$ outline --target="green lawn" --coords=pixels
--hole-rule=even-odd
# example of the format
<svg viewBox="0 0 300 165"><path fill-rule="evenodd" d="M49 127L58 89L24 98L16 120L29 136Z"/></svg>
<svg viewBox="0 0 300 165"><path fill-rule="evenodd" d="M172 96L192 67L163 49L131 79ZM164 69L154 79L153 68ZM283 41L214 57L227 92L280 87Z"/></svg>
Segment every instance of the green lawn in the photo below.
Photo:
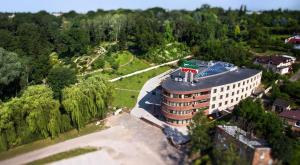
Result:
<svg viewBox="0 0 300 165"><path fill-rule="evenodd" d="M87 153L97 151L97 148L93 147L88 147L84 148L79 148L71 150L64 152L63 152L41 159L28 163L27 165L41 165L46 164L57 161L64 159L65 159L73 157Z"/></svg>
<svg viewBox="0 0 300 165"><path fill-rule="evenodd" d="M100 125L96 126L95 123L90 123L92 124L89 124L85 127L80 130L79 132L76 130L75 129L59 135L60 136L53 139L49 138L41 140L40 140L27 144L16 147L4 152L0 152L0 160L8 159L9 158L31 151L38 149L55 144L59 142L78 137L84 135L94 132L102 130L105 128L103 125Z"/></svg>
<svg viewBox="0 0 300 165"><path fill-rule="evenodd" d="M121 75L125 75L139 70L145 69L149 67L150 67L149 63L144 60L134 57L133 61L127 65L120 67L119 68L117 72L117 74Z"/></svg>
<svg viewBox="0 0 300 165"><path fill-rule="evenodd" d="M132 62L128 63L130 61L127 62L128 64L124 66L120 66L117 71L115 71L109 68L105 69L105 71L101 72L97 72L89 75L89 76L96 75L96 74L99 75L99 74L106 78L110 79L118 77L124 75L129 74L136 71L148 68L149 66L150 68L150 64L144 60L140 59L136 57L134 57L132 61ZM109 66L109 63L106 62L106 65ZM125 58L121 60L123 60L128 57L125 57ZM133 55L130 56L133 57Z"/></svg>
<svg viewBox="0 0 300 165"><path fill-rule="evenodd" d="M119 52L115 54L116 58L116 59L119 63L119 65L124 65L128 63L133 57L133 56L130 52L126 51L122 51L120 52Z"/></svg>
<svg viewBox="0 0 300 165"><path fill-rule="evenodd" d="M117 70L113 70L111 67L110 63L107 61L105 61L104 67L104 71L100 72L97 72L89 74L88 76L98 75L102 75L104 77L108 79L112 79L123 75L129 74L136 71L140 70L145 69L151 66L150 63L143 59L141 59L133 55L131 52L127 51L121 51L117 52L112 55L114 59L118 61L120 66L119 67Z"/></svg>
<svg viewBox="0 0 300 165"><path fill-rule="evenodd" d="M146 81L153 77L166 71L170 69L170 67L166 66L151 70L147 72L120 80L113 83L116 88L135 90L133 91L129 91L116 89L114 103L113 101L113 106L118 107L124 107L133 108L135 104L140 90L143 86Z"/></svg>

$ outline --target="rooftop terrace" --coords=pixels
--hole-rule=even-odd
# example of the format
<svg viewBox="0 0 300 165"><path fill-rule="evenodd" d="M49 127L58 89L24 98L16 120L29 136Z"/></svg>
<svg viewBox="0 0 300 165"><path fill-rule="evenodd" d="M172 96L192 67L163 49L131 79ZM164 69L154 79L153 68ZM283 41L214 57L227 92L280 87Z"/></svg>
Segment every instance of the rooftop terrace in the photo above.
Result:
<svg viewBox="0 0 300 165"><path fill-rule="evenodd" d="M195 60L190 60L198 66L198 73L194 75L194 79L192 83L184 81L185 73L178 69L172 73L170 77L165 80L162 84L162 88L173 91L191 91L201 89L205 89L214 87L228 84L243 80L255 75L262 71L258 70L245 68L239 68L229 63L217 61L219 62L208 61L210 62Z"/></svg>
<svg viewBox="0 0 300 165"><path fill-rule="evenodd" d="M209 62L204 61L194 60L189 61L193 63L197 66L198 66L198 74L195 75L196 80L197 79L202 78L208 77L206 76L211 76L216 75L230 71L236 70L237 68L237 67L230 63L218 61L207 61Z"/></svg>

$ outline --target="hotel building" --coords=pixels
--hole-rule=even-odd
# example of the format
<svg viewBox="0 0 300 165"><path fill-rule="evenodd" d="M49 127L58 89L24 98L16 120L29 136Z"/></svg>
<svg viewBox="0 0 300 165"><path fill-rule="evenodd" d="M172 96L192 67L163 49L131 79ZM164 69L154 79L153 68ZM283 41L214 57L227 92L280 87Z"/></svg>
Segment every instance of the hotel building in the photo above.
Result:
<svg viewBox="0 0 300 165"><path fill-rule="evenodd" d="M162 96L161 111L166 120L167 123L177 126L184 126L189 124L192 118L197 112L202 111L208 115L220 111L232 108L242 100L250 96L255 89L260 84L262 72L254 69L239 68L229 63L217 61L218 62L209 61L209 62L194 60L188 61L194 64L194 69L185 68L183 67L170 74L168 78L162 82Z"/></svg>

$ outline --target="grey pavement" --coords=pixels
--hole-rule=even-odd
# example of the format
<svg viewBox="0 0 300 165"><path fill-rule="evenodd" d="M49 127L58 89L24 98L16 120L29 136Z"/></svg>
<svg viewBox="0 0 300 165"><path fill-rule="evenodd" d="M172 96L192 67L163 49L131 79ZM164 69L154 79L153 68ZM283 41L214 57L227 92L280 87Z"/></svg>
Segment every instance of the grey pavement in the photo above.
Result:
<svg viewBox="0 0 300 165"><path fill-rule="evenodd" d="M90 146L93 147L101 148L99 151L93 152L83 155L53 163L54 164L76 165L85 164L168 164L179 164L182 162L184 154L169 144L164 134L161 130L142 121L126 113L120 115L109 117L106 122L109 127L108 129L69 140L47 147L23 154L7 160L0 161L0 165L15 165L24 164L55 154L77 148Z"/></svg>

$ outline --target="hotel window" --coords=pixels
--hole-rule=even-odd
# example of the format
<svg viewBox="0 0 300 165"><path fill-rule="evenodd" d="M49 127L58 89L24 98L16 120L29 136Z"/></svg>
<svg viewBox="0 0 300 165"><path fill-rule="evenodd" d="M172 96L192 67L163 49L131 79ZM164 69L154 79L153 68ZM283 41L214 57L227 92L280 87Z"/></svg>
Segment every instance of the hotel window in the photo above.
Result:
<svg viewBox="0 0 300 165"><path fill-rule="evenodd" d="M239 94L239 90L237 90L237 94Z"/></svg>
<svg viewBox="0 0 300 165"><path fill-rule="evenodd" d="M229 95L229 94L227 92L226 97L227 99Z"/></svg>
<svg viewBox="0 0 300 165"><path fill-rule="evenodd" d="M216 99L216 97L213 97L212 100L215 101Z"/></svg>
<svg viewBox="0 0 300 165"><path fill-rule="evenodd" d="M236 101L238 101L238 99L240 98L236 97Z"/></svg>
<svg viewBox="0 0 300 165"><path fill-rule="evenodd" d="M219 107L223 106L222 105L222 103L219 103Z"/></svg>
<svg viewBox="0 0 300 165"><path fill-rule="evenodd" d="M214 109L215 108L215 104L212 104L212 109Z"/></svg>
<svg viewBox="0 0 300 165"><path fill-rule="evenodd" d="M241 99L243 99L243 96L241 96Z"/></svg>
<svg viewBox="0 0 300 165"><path fill-rule="evenodd" d="M227 105L228 101L225 101L225 105Z"/></svg>
<svg viewBox="0 0 300 165"><path fill-rule="evenodd" d="M245 81L243 81L243 85L245 85Z"/></svg>
<svg viewBox="0 0 300 165"><path fill-rule="evenodd" d="M217 91L217 89L214 89L214 93L218 92Z"/></svg>
<svg viewBox="0 0 300 165"><path fill-rule="evenodd" d="M235 100L231 99L231 103L233 103L233 101Z"/></svg>
<svg viewBox="0 0 300 165"><path fill-rule="evenodd" d="M242 92L244 92L244 88L242 88Z"/></svg>
<svg viewBox="0 0 300 165"><path fill-rule="evenodd" d="M231 89L230 88L230 86L227 86L227 90Z"/></svg>
<svg viewBox="0 0 300 165"><path fill-rule="evenodd" d="M220 99L224 98L223 97L223 95L220 95Z"/></svg>
<svg viewBox="0 0 300 165"><path fill-rule="evenodd" d="M238 87L240 87L240 83L238 83Z"/></svg>
<svg viewBox="0 0 300 165"><path fill-rule="evenodd" d="M246 92L248 89L248 87L246 87Z"/></svg>
<svg viewBox="0 0 300 165"><path fill-rule="evenodd" d="M232 97L234 94L234 92L232 92Z"/></svg>
<svg viewBox="0 0 300 165"><path fill-rule="evenodd" d="M235 84L233 84L233 90L235 88Z"/></svg>
<svg viewBox="0 0 300 165"><path fill-rule="evenodd" d="M247 80L247 85L249 82L249 80Z"/></svg>
<svg viewBox="0 0 300 165"><path fill-rule="evenodd" d="M223 92L224 88L222 86L221 88L221 92Z"/></svg>

